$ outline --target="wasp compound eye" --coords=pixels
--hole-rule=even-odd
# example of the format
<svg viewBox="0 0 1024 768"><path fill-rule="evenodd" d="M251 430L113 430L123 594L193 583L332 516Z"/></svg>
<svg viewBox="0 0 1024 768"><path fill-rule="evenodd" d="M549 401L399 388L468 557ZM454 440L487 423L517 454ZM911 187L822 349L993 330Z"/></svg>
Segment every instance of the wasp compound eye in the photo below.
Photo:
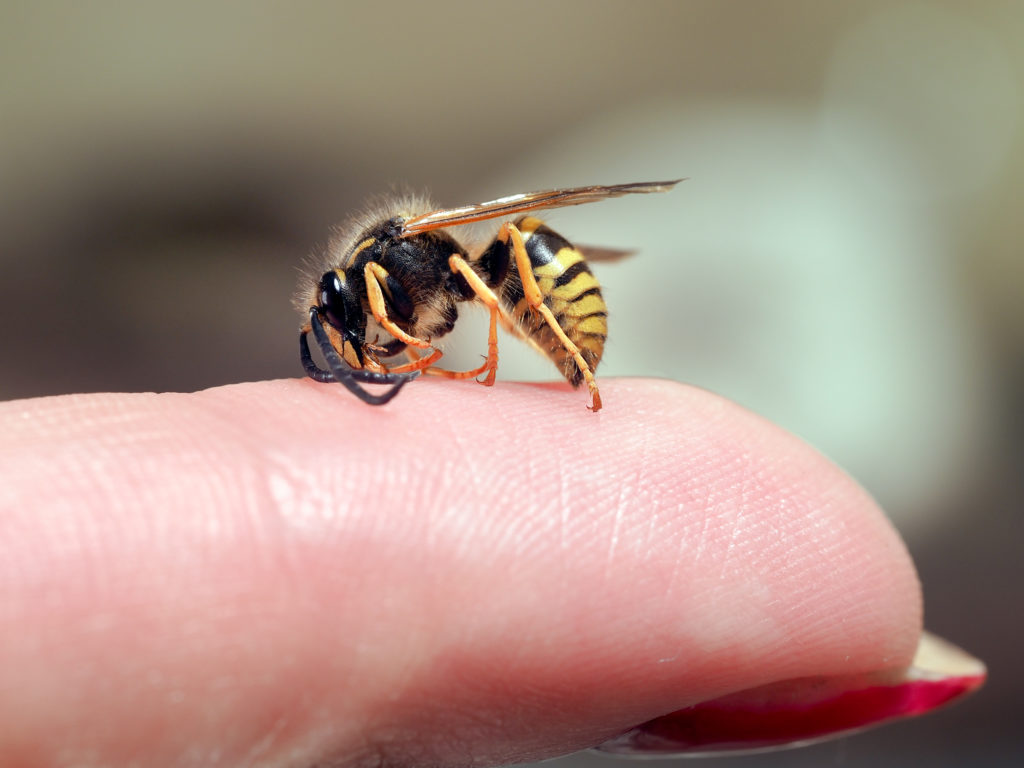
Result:
<svg viewBox="0 0 1024 768"><path fill-rule="evenodd" d="M342 331L346 326L345 321L345 299L344 295L345 285L340 275L335 271L331 271L324 274L320 281L319 304L329 324Z"/></svg>

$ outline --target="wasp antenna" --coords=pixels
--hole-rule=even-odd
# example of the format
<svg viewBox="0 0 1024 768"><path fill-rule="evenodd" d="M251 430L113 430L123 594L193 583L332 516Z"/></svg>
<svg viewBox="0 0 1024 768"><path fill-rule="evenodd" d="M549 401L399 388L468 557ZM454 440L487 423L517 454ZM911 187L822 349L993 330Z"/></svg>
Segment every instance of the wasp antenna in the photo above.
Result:
<svg viewBox="0 0 1024 768"><path fill-rule="evenodd" d="M418 376L419 372L400 374L380 373L352 368L342 358L331 343L320 319L319 313L316 307L311 307L310 312L311 331L331 371L322 370L311 358L305 331L300 336L300 352L305 370L310 377L321 382L336 381L344 386L361 400L370 405L383 405L391 400L407 382ZM393 385L390 389L379 395L373 395L361 386L359 382Z"/></svg>
<svg viewBox="0 0 1024 768"><path fill-rule="evenodd" d="M307 337L309 331L301 331L299 336L301 362L308 377L316 381L323 383L330 383L335 381L334 375L329 371L323 369L312 359Z"/></svg>

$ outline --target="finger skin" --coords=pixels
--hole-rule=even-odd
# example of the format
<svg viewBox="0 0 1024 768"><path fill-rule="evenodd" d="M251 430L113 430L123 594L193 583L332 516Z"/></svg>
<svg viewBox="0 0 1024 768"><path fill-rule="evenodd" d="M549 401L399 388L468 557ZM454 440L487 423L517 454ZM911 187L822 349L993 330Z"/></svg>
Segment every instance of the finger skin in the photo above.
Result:
<svg viewBox="0 0 1024 768"><path fill-rule="evenodd" d="M761 419L708 393L657 380L603 380L604 411L592 415L579 394L557 386L416 381L387 407L369 408L335 386L283 380L217 388L199 393L86 395L0 403L0 765L357 765L361 764L478 765L538 759L586 747L679 707L771 682L810 675L850 674L909 663L920 631L920 593L913 567L899 538L864 490L806 445Z"/></svg>

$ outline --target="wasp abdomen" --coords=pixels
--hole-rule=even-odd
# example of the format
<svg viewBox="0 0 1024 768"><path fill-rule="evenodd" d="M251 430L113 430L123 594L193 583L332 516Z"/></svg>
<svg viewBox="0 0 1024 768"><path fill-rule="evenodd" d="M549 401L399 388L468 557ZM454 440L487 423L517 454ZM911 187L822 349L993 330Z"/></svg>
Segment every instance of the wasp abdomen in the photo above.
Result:
<svg viewBox="0 0 1024 768"><path fill-rule="evenodd" d="M607 331L607 310L598 281L592 273L582 253L564 238L533 217L525 217L515 223L522 234L533 272L544 301L567 336L579 349L582 356L593 372L602 358ZM554 362L573 386L579 386L584 379L584 375L565 346L541 316L530 311L517 270L513 266L507 273L501 296L518 326L531 342ZM505 263L511 261L511 243L501 243L505 251Z"/></svg>

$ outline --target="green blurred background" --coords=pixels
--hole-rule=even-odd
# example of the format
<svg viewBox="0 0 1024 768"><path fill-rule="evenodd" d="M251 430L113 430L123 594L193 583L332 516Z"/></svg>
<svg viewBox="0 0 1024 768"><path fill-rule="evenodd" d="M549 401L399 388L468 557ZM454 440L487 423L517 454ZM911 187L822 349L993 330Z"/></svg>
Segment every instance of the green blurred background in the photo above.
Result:
<svg viewBox="0 0 1024 768"><path fill-rule="evenodd" d="M1024 758L1017 720L1024 677L1020 658L1024 457L1024 281L1020 217L1024 188L1024 4L1017 2L854 3L762 2L537 3L227 4L6 3L0 9L0 398L105 390L189 390L250 379L301 375L295 342L299 318L289 304L301 262L334 224L371 194L406 185L451 206L546 187L690 177L670 195L619 200L550 214L554 228L583 243L640 249L630 261L595 267L611 307L611 336L601 375L663 375L719 392L781 423L828 453L875 494L901 528L922 572L929 627L987 659L993 680L975 699L920 721L800 752L743 759L742 765L1018 765ZM504 341L500 378L555 378L555 370L524 346ZM468 366L485 350L482 314L454 333L449 356ZM564 759L567 766L605 760L584 754Z"/></svg>

